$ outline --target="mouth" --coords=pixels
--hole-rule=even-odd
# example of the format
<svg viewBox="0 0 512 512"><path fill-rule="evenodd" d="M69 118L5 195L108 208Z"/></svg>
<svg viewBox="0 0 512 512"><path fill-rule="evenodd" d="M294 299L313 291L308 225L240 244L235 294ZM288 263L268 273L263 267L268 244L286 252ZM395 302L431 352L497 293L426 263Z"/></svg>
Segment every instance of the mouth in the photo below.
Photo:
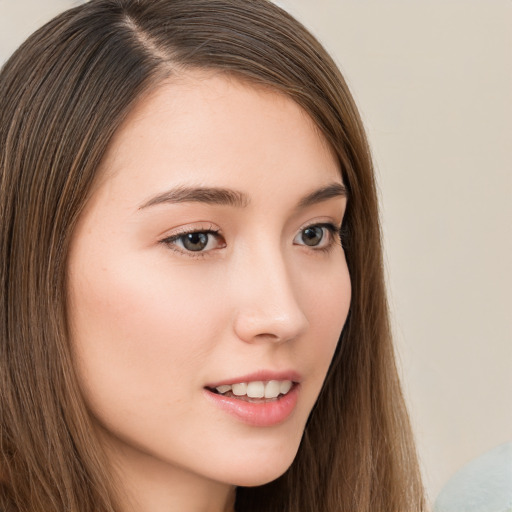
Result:
<svg viewBox="0 0 512 512"><path fill-rule="evenodd" d="M291 375L278 377L268 381L261 374L254 378L263 380L244 379L240 382L230 383L226 381L204 387L205 397L211 403L238 421L257 427L272 427L283 423L292 416L298 401L301 388L300 377L295 380L290 380Z"/></svg>
<svg viewBox="0 0 512 512"><path fill-rule="evenodd" d="M269 381L253 381L230 384L225 384L214 387L206 387L206 389L212 393L223 396L227 398L232 398L251 403L267 403L276 401L285 396L298 384L290 380L271 380Z"/></svg>

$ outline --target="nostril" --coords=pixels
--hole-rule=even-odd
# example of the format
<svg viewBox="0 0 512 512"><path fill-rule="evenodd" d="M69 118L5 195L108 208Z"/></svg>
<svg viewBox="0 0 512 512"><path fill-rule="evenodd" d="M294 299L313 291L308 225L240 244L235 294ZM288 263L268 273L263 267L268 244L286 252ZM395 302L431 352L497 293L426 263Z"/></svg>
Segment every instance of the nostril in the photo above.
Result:
<svg viewBox="0 0 512 512"><path fill-rule="evenodd" d="M277 335L270 333L260 333L262 334L258 334L257 333L256 338L264 339L263 340L268 338L270 342L271 341L279 341L279 337Z"/></svg>

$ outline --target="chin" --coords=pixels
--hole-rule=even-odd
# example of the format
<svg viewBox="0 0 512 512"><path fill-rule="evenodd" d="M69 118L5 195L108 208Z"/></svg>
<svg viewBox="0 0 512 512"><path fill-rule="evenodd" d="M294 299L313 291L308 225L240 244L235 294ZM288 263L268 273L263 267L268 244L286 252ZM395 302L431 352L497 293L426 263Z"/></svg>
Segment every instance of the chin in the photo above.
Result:
<svg viewBox="0 0 512 512"><path fill-rule="evenodd" d="M229 471L230 475L227 479L232 485L246 487L255 487L267 484L280 477L288 470L296 456L298 446L286 453L281 453L277 454L274 452L273 456L265 457L258 456L253 458L245 457L235 464L231 464Z"/></svg>
<svg viewBox="0 0 512 512"><path fill-rule="evenodd" d="M231 484L236 486L245 487L256 487L264 485L269 483L275 480L284 474L290 466L291 462L287 466L283 467L278 470L275 467L270 470L259 470L255 472L250 472L246 471L244 475L237 475L237 478Z"/></svg>

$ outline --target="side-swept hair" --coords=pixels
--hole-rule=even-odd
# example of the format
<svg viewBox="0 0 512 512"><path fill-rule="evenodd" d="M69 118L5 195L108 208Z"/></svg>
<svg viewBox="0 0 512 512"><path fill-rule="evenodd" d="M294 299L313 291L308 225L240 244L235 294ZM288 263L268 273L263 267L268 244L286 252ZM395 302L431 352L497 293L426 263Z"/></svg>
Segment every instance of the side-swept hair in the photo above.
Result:
<svg viewBox="0 0 512 512"><path fill-rule="evenodd" d="M311 116L338 156L349 199L343 228L345 249L352 283L351 310L320 396L311 414L295 461L284 475L265 486L237 489L237 512L411 512L423 510L423 494L410 427L395 367L384 284L377 197L370 155L361 121L343 76L321 45L299 22L267 0L93 0L59 15L29 38L3 67L0 77L0 510L6 512L115 512L116 496L109 467L100 448L75 375L69 343L66 304L66 277L68 248L77 221L90 194L95 175L114 133L140 98L182 68L210 68L280 92L293 99Z"/></svg>

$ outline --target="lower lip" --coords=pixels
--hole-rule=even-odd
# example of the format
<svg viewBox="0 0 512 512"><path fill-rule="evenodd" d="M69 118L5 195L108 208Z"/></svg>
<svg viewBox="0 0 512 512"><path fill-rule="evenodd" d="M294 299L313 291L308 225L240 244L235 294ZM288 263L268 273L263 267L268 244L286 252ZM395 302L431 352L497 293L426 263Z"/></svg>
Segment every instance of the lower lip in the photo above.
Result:
<svg viewBox="0 0 512 512"><path fill-rule="evenodd" d="M208 399L212 401L223 410L245 423L252 426L263 427L268 427L280 424L286 420L292 413L297 403L299 390L299 385L295 384L291 390L286 394L274 401L257 403L253 402L248 402L238 399L214 393L206 389L204 390Z"/></svg>

